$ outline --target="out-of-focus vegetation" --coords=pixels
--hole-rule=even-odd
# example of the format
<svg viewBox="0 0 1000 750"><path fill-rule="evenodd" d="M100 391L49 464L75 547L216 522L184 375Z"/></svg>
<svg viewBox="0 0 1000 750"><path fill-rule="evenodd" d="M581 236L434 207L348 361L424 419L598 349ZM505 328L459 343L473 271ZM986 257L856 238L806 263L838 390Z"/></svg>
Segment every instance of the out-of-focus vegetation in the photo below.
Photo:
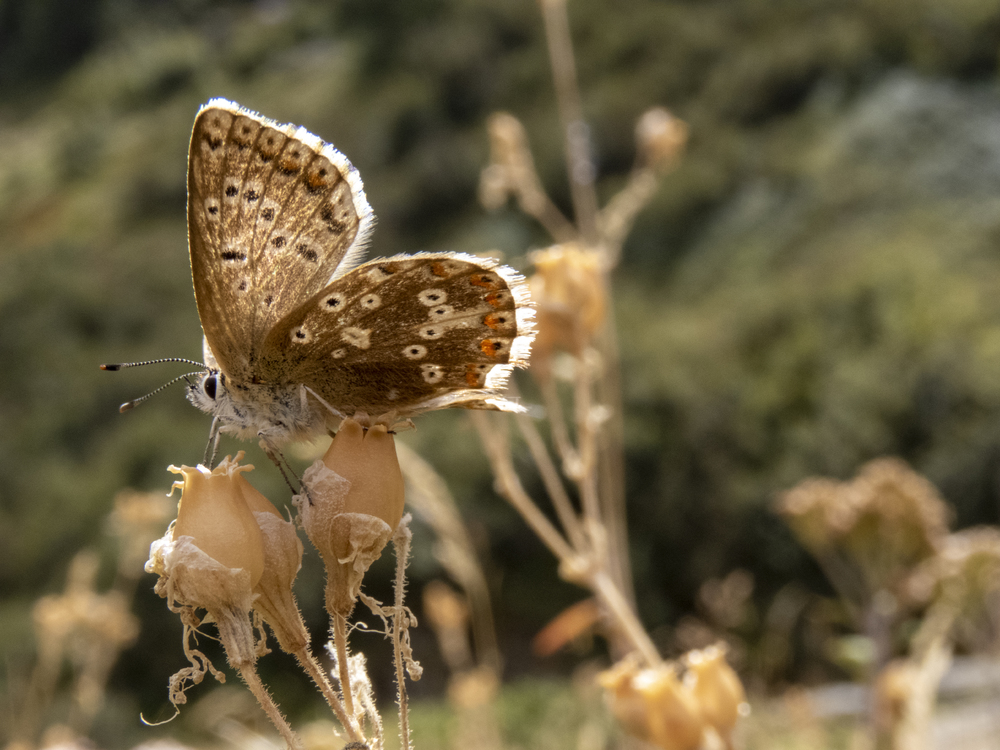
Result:
<svg viewBox="0 0 1000 750"><path fill-rule="evenodd" d="M580 2L570 8L583 99L605 197L622 187L632 163L634 122L649 106L666 105L690 125L689 153L661 187L625 245L613 302L621 333L631 551L641 613L666 653L696 645L699 628L730 633L751 687L844 675L821 646L833 620L812 597L831 593L819 570L771 510L774 495L813 474L847 478L872 456L899 455L940 487L959 527L1000 521L1000 95L996 89L1000 9L986 0L808 2ZM283 121L297 122L336 144L360 170L378 219L372 255L423 250L501 251L512 265L525 266L524 252L545 242L541 230L514 209L488 215L475 203L478 173L487 160L486 117L499 108L515 113L531 133L534 160L550 195L568 212L562 146L537 4L528 0L488 3L467 0L210 2L199 0L8 0L0 5L0 640L3 645L3 712L15 710L35 656L30 609L38 594L60 592L71 558L84 546L103 550L97 589L111 582L115 544L104 523L122 487L167 491L166 465L200 460L209 423L174 390L123 416L118 403L153 389L175 372L166 366L113 375L97 371L98 362L200 355L200 335L190 287L184 214L187 140L198 105L221 95ZM492 494L487 466L460 414L425 417L405 439L446 476L488 559L507 674L558 672L572 663L528 658L527 639L580 594L554 578L548 553ZM149 585L137 588L138 639L110 677L111 707L96 720L92 736L111 748L156 733L138 728L135 717L164 718L166 677L177 667L177 635ZM417 583L439 574L418 530L411 575ZM319 612L321 585L301 588L304 609ZM413 693L436 694L444 681L431 670ZM431 635L413 634L420 658L433 660ZM773 623L783 621L788 640L775 646ZM285 487L273 476L270 493L278 498Z"/></svg>

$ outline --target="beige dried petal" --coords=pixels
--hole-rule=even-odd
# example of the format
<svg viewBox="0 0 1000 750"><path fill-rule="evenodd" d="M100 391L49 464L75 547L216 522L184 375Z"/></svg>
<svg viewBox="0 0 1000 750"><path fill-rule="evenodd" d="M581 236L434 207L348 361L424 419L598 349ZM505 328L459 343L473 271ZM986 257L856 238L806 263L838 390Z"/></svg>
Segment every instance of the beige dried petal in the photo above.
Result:
<svg viewBox="0 0 1000 750"><path fill-rule="evenodd" d="M243 568L230 568L204 552L189 535L173 538L173 531L168 531L166 535L151 545L150 557L145 567L146 571L161 576L156 585L156 591L170 602L214 612L223 609L232 609L244 612L250 611L253 595L250 572Z"/></svg>
<svg viewBox="0 0 1000 750"><path fill-rule="evenodd" d="M347 513L337 516L334 522L336 537L344 544L343 553L334 564L327 560L327 585L326 594L328 607L332 607L334 612L347 616L352 609L359 593L364 575L372 563L378 559L393 533L393 529L379 518L365 514Z"/></svg>
<svg viewBox="0 0 1000 750"><path fill-rule="evenodd" d="M264 572L254 591L257 596L253 606L270 626L282 649L288 653L297 653L308 644L309 637L291 587L300 569L304 549L293 524L268 511L256 511L254 515L261 529L264 542L265 560Z"/></svg>
<svg viewBox="0 0 1000 750"><path fill-rule="evenodd" d="M173 485L182 489L177 519L172 529L172 538L191 537L203 552L218 561L223 567L246 569L250 577L251 587L257 583L263 571L263 545L260 530L246 502L239 474L254 467L238 465L243 455L241 451L234 460L227 457L211 472L206 467L170 466L167 470L182 475L183 479Z"/></svg>

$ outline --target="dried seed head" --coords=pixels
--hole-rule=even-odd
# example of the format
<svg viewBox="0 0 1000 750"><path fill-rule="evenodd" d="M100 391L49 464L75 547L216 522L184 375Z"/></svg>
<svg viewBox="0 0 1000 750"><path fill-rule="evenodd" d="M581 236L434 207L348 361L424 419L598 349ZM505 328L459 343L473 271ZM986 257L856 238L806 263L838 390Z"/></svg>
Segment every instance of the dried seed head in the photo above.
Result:
<svg viewBox="0 0 1000 750"><path fill-rule="evenodd" d="M183 476L174 486L182 489L177 519L164 537L153 543L145 570L162 576L156 591L186 606L205 608L210 611L227 608L249 610L253 588L261 578L264 566L264 550L260 529L245 499L239 475L254 467L238 465L244 454L240 451L234 460L227 456L212 472L205 467L171 466L167 470Z"/></svg>
<svg viewBox="0 0 1000 750"><path fill-rule="evenodd" d="M602 268L598 254L571 242L531 254L536 269L529 282L533 300L536 304L536 325L538 333L532 348L532 366L546 368L553 354L559 350L579 354L603 323L607 307L606 295Z"/></svg>
<svg viewBox="0 0 1000 750"><path fill-rule="evenodd" d="M721 738L728 740L739 717L745 711L746 697L744 689L738 676L725 659L725 646L716 644L705 649L688 653L682 658L688 669L685 681L691 685L691 692L698 704L701 715L706 723L714 728Z"/></svg>
<svg viewBox="0 0 1000 750"><path fill-rule="evenodd" d="M281 647L286 653L297 654L308 644L309 636L293 593L292 585L300 569L304 548L293 523L285 519L268 499L241 476L237 476L236 481L261 531L264 554L264 567L262 575L254 589L255 598L252 606L270 626Z"/></svg>
<svg viewBox="0 0 1000 750"><path fill-rule="evenodd" d="M846 483L823 478L806 480L779 499L778 508L800 540L813 553L822 554L833 548L855 565L871 590L895 589L916 565L932 556L940 549L947 534L947 507L932 484L898 459L885 458L872 461L863 466L855 479Z"/></svg>
<svg viewBox="0 0 1000 750"><path fill-rule="evenodd" d="M382 425L376 425L366 431L358 422L350 419L344 421L325 456L306 470L303 480L309 491L309 499L299 495L296 501L306 533L321 555L327 568L327 607L331 612L345 616L352 611L365 571L381 553L402 517L404 502L404 485L395 450L394 439Z"/></svg>
<svg viewBox="0 0 1000 750"><path fill-rule="evenodd" d="M639 163L664 172L674 165L686 146L689 129L685 122L675 117L666 108L658 107L646 111L639 119L636 126L636 138Z"/></svg>
<svg viewBox="0 0 1000 750"><path fill-rule="evenodd" d="M674 666L668 664L653 668L640 669L633 661L626 659L600 675L598 679L604 689L613 714L628 733L666 750L695 750L701 746L704 724L696 697L681 682Z"/></svg>

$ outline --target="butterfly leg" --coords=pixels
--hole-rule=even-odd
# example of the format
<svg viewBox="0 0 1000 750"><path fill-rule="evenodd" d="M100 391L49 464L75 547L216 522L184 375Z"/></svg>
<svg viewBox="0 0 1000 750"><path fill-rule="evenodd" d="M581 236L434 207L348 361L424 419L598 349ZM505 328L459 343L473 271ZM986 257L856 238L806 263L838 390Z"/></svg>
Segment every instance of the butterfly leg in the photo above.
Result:
<svg viewBox="0 0 1000 750"><path fill-rule="evenodd" d="M261 448L267 456L277 467L287 485L290 489L293 495L298 494L305 494L310 504L312 504L312 499L307 488L291 466L281 451L276 447L261 433L259 433L260 440L259 444ZM296 480L294 485L288 475L289 474Z"/></svg>

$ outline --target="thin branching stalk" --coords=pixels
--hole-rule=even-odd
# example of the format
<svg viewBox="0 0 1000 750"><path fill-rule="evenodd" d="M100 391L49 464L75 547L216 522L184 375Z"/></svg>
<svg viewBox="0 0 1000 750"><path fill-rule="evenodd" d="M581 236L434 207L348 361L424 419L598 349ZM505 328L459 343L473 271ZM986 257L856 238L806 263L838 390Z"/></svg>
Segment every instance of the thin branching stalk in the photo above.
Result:
<svg viewBox="0 0 1000 750"><path fill-rule="evenodd" d="M485 449L500 492L521 514L533 531L559 560L568 560L574 557L573 550L555 527L537 506L524 489L514 468L507 443L505 431L490 422L485 414L480 412L472 412L471 417L479 433Z"/></svg>
<svg viewBox="0 0 1000 750"><path fill-rule="evenodd" d="M558 471L540 434L533 420L525 415L517 415L518 425L540 474L547 492L562 525L573 547L579 549L585 544L585 535Z"/></svg>
<svg viewBox="0 0 1000 750"><path fill-rule="evenodd" d="M589 131L583 116L565 0L541 0L542 13L554 79L558 109L565 136L567 166L576 222L581 235L586 243L592 245L596 243L597 201L594 185L594 167L591 155Z"/></svg>

